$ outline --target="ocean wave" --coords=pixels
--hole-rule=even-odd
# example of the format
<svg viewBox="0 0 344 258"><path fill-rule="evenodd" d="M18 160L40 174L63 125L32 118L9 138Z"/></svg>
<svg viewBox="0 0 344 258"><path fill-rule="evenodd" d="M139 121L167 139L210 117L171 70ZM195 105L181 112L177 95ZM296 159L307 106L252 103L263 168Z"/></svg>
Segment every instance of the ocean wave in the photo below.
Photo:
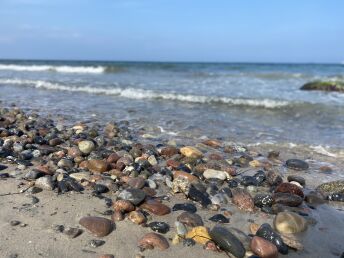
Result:
<svg viewBox="0 0 344 258"><path fill-rule="evenodd" d="M52 72L69 73L87 73L96 74L103 73L108 71L112 72L115 71L103 66L66 66L44 65L24 65L4 64L0 64L0 70L19 71L35 72L48 71Z"/></svg>
<svg viewBox="0 0 344 258"><path fill-rule="evenodd" d="M150 99L178 101L190 103L211 104L224 104L236 106L246 106L266 108L272 109L275 108L280 108L293 104L287 101L268 99L258 99L236 98L213 96L192 95L169 92L159 92L150 90L131 88L106 88L86 86L69 86L57 83L39 80L4 79L0 79L0 84L12 84L16 85L29 86L40 89L76 92L81 92L93 94L110 95L118 96L133 99Z"/></svg>

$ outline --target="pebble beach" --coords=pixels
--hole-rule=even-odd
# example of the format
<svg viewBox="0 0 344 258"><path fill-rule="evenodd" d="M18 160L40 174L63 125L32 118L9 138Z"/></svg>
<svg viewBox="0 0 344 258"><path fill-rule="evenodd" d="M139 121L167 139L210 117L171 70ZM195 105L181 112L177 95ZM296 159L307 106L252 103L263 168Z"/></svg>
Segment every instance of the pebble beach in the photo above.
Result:
<svg viewBox="0 0 344 258"><path fill-rule="evenodd" d="M131 127L128 121L97 122L96 119L74 122L60 116L38 114L32 110L14 107L0 107L0 200L2 208L0 214L0 250L2 257L163 257L262 257L344 257L344 221L343 204L344 198L343 159L341 151L332 156L322 151L281 144L245 144L208 137L175 139L154 137L154 133Z"/></svg>

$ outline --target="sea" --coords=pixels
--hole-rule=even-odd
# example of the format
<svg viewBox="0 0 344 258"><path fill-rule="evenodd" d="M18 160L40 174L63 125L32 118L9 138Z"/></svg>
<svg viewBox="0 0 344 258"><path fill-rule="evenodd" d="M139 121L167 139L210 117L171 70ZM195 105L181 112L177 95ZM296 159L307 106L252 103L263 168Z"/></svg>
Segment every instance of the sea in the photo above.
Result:
<svg viewBox="0 0 344 258"><path fill-rule="evenodd" d="M73 122L88 120L97 120L102 123L113 121L129 121L131 127L153 137L165 139L180 138L214 138L246 144L298 144L310 146L324 153L344 148L344 94L335 92L307 91L299 90L303 84L316 80L344 80L344 64L289 64L267 63L186 63L164 62L121 62L87 61L62 61L0 60L0 105L4 107L15 105L26 110L33 110L44 115L52 114L65 117Z"/></svg>

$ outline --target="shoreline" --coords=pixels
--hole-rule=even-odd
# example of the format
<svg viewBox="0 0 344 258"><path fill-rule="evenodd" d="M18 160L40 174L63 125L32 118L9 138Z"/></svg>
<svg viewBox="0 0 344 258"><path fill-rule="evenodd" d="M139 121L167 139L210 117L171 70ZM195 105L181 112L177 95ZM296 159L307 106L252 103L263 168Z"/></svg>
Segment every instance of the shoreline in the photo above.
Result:
<svg viewBox="0 0 344 258"><path fill-rule="evenodd" d="M319 175L327 181L333 181L343 177L339 174L343 167L343 160L314 153L303 153L303 149L285 147L272 152L271 146L254 146L247 148L243 146L221 142L217 140L203 139L187 149L183 149L184 145L177 142L157 142L151 140L152 145L147 144L150 140L141 138L130 131L127 124L107 124L105 128L95 125L76 124L70 128L38 116L27 117L18 109L11 109L7 112L0 108L0 128L9 127L0 131L2 150L9 150L8 156L1 152L0 165L7 166L0 171L0 201L3 206L0 220L2 227L0 242L0 251L9 257L98 257L102 254L108 253L120 257L176 257L182 255L189 257L227 257L209 242L207 248L217 251L205 250L202 244L196 243L190 247L181 237L177 237L180 243L174 245L172 239L176 239L176 230L174 224L183 211L173 211L173 205L177 203L189 203L196 207L204 225L211 232L216 225L226 228L234 227L244 232L241 241L248 256L253 233L249 229L252 223L260 225L267 222L272 226L275 215L283 211L301 214L308 224L307 230L293 235L293 240L304 246L304 250L296 251L289 247L288 257L298 257L306 255L314 257L339 257L344 250L340 241L344 234L338 230L338 223L344 225L341 213L332 207L342 211L344 203L334 202L329 204L307 203L303 200L295 208L287 205L278 206L275 197L279 184L269 181L269 173L287 183L289 201L294 195L286 176L302 176L306 181L306 186L299 189L305 197L320 184ZM146 225L155 221L165 221L171 229L164 235L171 247L165 251L153 250L143 251L137 248L139 240L146 234L153 231ZM118 221L113 214L117 212L111 205L107 207L105 202L110 198L114 204L123 191L130 188L138 189L140 193L144 192L145 197L138 203L132 216L122 214L126 220ZM227 187L234 179L240 179L239 188L245 190L244 195L252 200L258 194L267 194L274 197L274 210L271 205L264 212L255 205L241 211L235 201L235 188ZM96 237L78 222L80 218L91 215L106 218L113 221L115 228L109 235L102 238ZM54 230L53 223L83 230L80 235L70 240L65 233ZM286 161L295 158L300 159L297 169L302 168L304 159L309 168L301 170L297 170L286 167ZM208 219L218 213L229 219L229 223L214 222ZM267 179L258 184L252 181L258 170L262 170ZM65 191L61 182L70 180L85 189L78 193L78 187L73 185ZM88 245L91 239L101 239L106 242L101 246L94 248ZM79 145L84 141L88 141L90 152ZM18 220L21 224L14 226L10 225L12 220ZM32 189L47 187L47 189L36 193ZM190 188L198 189L196 195L190 194ZM38 185L39 178L51 178ZM80 181L75 175L81 172L83 177ZM166 214L159 216L160 209L166 210ZM188 225L188 231L192 230L194 226ZM222 241L214 240L217 246ZM98 189L108 189L104 193ZM138 223L139 218L145 222ZM26 189L22 194L17 192ZM140 144L143 139L146 143Z"/></svg>

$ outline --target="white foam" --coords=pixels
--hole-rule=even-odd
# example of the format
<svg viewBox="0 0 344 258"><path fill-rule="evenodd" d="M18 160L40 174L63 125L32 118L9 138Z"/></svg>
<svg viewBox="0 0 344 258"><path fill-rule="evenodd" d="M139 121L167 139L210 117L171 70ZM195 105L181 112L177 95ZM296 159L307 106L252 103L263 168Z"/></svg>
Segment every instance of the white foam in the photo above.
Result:
<svg viewBox="0 0 344 258"><path fill-rule="evenodd" d="M287 106L291 103L285 101L266 99L255 99L235 98L211 96L193 95L181 94L165 92L158 92L150 90L130 88L105 88L86 86L70 86L39 80L2 79L0 78L0 83L5 84L13 84L29 86L42 89L75 92L82 92L94 94L113 95L133 99L157 99L177 101L193 103L210 103L225 104L237 106L248 106L268 108L278 108Z"/></svg>
<svg viewBox="0 0 344 258"><path fill-rule="evenodd" d="M93 66L95 67L89 66L64 66L42 65L16 65L10 64L8 65L0 64L0 70L20 71L37 72L44 71L48 71L64 73L91 73L96 74L105 72L105 67L101 66Z"/></svg>
<svg viewBox="0 0 344 258"><path fill-rule="evenodd" d="M337 155L333 153L330 152L323 147L324 146L319 145L317 146L310 146L311 150L312 149L316 152L323 155L331 157L337 157Z"/></svg>

